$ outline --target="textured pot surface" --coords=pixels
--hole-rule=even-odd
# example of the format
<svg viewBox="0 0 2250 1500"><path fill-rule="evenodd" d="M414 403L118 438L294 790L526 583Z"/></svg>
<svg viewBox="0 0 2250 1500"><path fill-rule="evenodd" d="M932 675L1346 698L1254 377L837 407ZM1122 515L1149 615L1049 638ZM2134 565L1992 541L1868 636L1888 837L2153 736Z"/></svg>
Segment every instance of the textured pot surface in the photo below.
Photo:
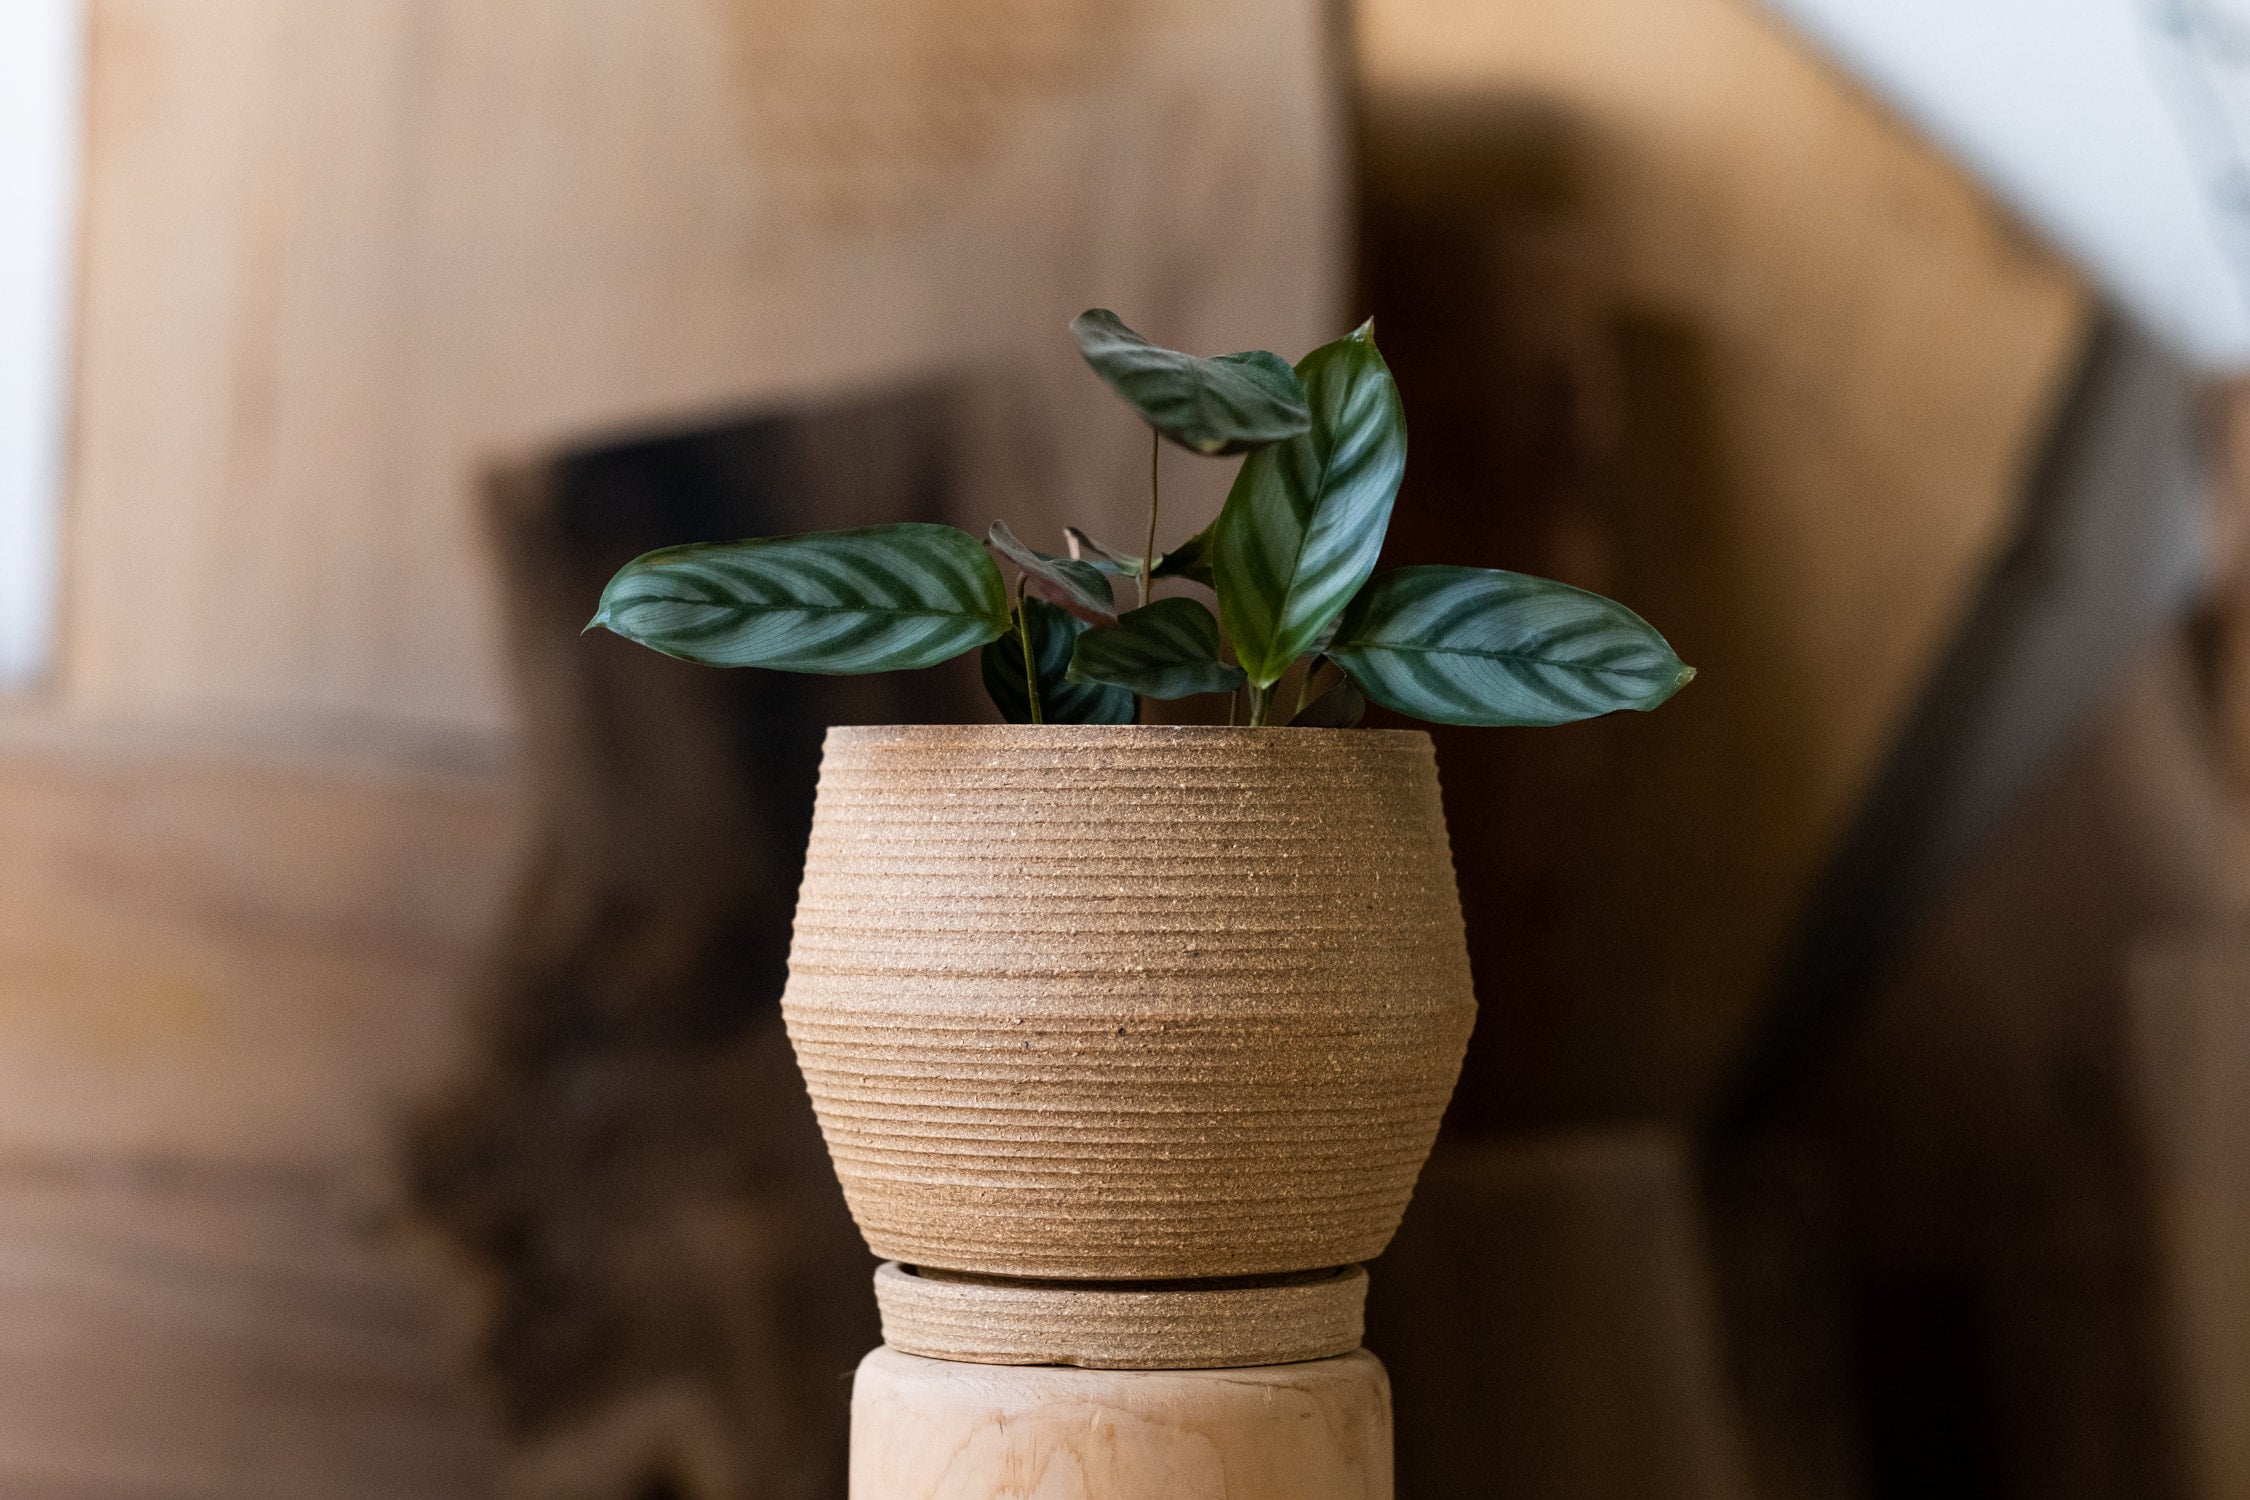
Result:
<svg viewBox="0 0 2250 1500"><path fill-rule="evenodd" d="M1431 743L1421 732L1146 727L978 726L832 729L826 743L783 1010L850 1207L876 1253L909 1264L1001 1275L1126 1279L1213 1277L1331 1267L1373 1258L1392 1236L1450 1095L1475 1009Z"/></svg>

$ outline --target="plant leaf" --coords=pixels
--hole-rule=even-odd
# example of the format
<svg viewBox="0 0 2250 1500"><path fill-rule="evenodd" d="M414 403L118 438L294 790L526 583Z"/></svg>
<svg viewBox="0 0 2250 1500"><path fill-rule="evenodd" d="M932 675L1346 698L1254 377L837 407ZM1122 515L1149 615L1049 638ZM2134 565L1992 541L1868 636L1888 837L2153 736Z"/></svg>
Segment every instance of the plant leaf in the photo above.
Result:
<svg viewBox="0 0 2250 1500"><path fill-rule="evenodd" d="M1305 393L1287 362L1272 353L1258 350L1206 359L1155 346L1128 327L1112 311L1090 308L1071 321L1070 328L1087 363L1155 429L1179 445L1206 455L1236 454L1306 432L1310 421Z"/></svg>
<svg viewBox="0 0 2250 1500"><path fill-rule="evenodd" d="M1636 614L1610 599L1557 582L1504 571L1441 566L1411 566L1380 576L1351 604L1329 653L1376 703L1431 722L1470 725L1553 725L1627 709L1646 711L1663 702L1694 676L1660 635Z"/></svg>
<svg viewBox="0 0 2250 1500"><path fill-rule="evenodd" d="M994 521L987 536L988 544L1027 574L1033 593L1093 623L1109 623L1116 618L1113 591L1102 571L1093 564L1042 553L1023 544L1002 521Z"/></svg>
<svg viewBox="0 0 2250 1500"><path fill-rule="evenodd" d="M1401 403L1368 325L1307 355L1297 369L1312 401L1313 427L1304 435L1251 454L1243 463L1211 535L1211 554L1221 606L1237 657L1256 685L1270 688L1309 647L1372 573L1405 465L1406 435Z"/></svg>
<svg viewBox="0 0 2250 1500"><path fill-rule="evenodd" d="M1069 669L1071 681L1112 684L1151 698L1172 699L1201 693L1233 691L1245 678L1240 668L1221 660L1218 622L1207 607L1189 598L1166 598L1123 614L1116 626L1091 628L1079 637Z"/></svg>
<svg viewBox="0 0 2250 1500"><path fill-rule="evenodd" d="M659 549L629 563L610 580L591 623L674 657L715 666L754 666L809 673L850 674L928 667L985 644L1010 628L1005 585L997 568L972 536L948 525L906 524Z"/></svg>
<svg viewBox="0 0 2250 1500"><path fill-rule="evenodd" d="M1081 529L1073 526L1064 528L1073 560L1082 562L1109 576L1137 577L1142 562L1139 557L1120 554L1102 545Z"/></svg>
<svg viewBox="0 0 2250 1500"><path fill-rule="evenodd" d="M1212 528L1207 527L1181 545L1158 558L1152 570L1152 577L1180 577L1209 587L1215 584L1210 551Z"/></svg>
<svg viewBox="0 0 2250 1500"><path fill-rule="evenodd" d="M1209 554L1210 527L1170 551L1157 557L1151 570L1152 578L1181 577L1210 587L1213 582ZM1079 528L1067 527L1065 533L1072 546L1074 558L1114 577L1137 577L1141 564L1139 556L1121 554L1100 544Z"/></svg>
<svg viewBox="0 0 2250 1500"><path fill-rule="evenodd" d="M1035 598L1024 601L1025 618L1036 644L1033 657L1043 722L1059 724L1128 724L1134 721L1136 706L1132 693L1118 687L1074 681L1067 674L1075 644L1089 628L1085 622L1046 602ZM1020 639L1013 630L985 646L979 664L987 693L1008 723L1031 723Z"/></svg>
<svg viewBox="0 0 2250 1500"><path fill-rule="evenodd" d="M1338 680L1298 711L1289 721L1292 727L1347 728L1356 726L1363 718L1367 705L1366 697L1349 675L1339 675Z"/></svg>

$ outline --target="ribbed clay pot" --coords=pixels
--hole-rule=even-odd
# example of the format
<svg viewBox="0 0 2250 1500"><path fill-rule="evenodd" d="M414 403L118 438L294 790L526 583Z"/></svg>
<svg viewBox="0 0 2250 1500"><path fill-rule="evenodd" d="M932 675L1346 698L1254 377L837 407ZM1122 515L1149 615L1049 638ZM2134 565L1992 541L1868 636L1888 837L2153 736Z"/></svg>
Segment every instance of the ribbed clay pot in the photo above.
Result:
<svg viewBox="0 0 2250 1500"><path fill-rule="evenodd" d="M1235 1276L1349 1265L1380 1253L1395 1231L1455 1081L1475 1008L1431 742L1422 732L1154 727L982 726L837 728L827 738L783 1008L851 1212L877 1254L912 1265L991 1275L1139 1280Z"/></svg>

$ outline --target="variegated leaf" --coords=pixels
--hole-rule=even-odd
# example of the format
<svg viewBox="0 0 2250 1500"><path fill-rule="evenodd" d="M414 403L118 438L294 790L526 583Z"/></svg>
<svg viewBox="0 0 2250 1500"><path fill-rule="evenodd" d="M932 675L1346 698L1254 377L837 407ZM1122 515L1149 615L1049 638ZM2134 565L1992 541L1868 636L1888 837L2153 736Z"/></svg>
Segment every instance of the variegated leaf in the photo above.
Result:
<svg viewBox="0 0 2250 1500"><path fill-rule="evenodd" d="M1256 351L1202 358L1155 346L1106 309L1091 309L1071 321L1070 329L1089 365L1156 430L1179 445L1206 455L1239 453L1305 432L1310 422L1305 395L1288 363L1273 353Z"/></svg>
<svg viewBox="0 0 2250 1500"><path fill-rule="evenodd" d="M1021 542L1002 521L994 521L987 536L988 544L1027 575L1033 593L1092 623L1106 623L1116 618L1114 595L1105 573L1091 562L1055 557L1038 551Z"/></svg>
<svg viewBox="0 0 2250 1500"><path fill-rule="evenodd" d="M1010 627L1005 585L998 569L973 537L951 526L910 523L853 530L663 548L628 563L609 583L591 623L669 655L715 666L754 666L810 673L851 674L929 667L991 641Z"/></svg>
<svg viewBox="0 0 2250 1500"><path fill-rule="evenodd" d="M1439 723L1470 725L1554 725L1621 710L1648 710L1667 699L1695 675L1651 626L1619 603L1564 584L1511 572L1443 566L1413 566L1378 576L1349 607L1328 653L1373 700L1404 714Z"/></svg>
<svg viewBox="0 0 2250 1500"><path fill-rule="evenodd" d="M1312 402L1313 426L1305 435L1259 450L1244 461L1212 533L1211 553L1219 598L1234 652L1254 684L1268 688L1312 645L1370 575L1379 553L1405 463L1406 431L1398 393L1372 337L1372 324L1311 352L1297 369Z"/></svg>
<svg viewBox="0 0 2250 1500"><path fill-rule="evenodd" d="M1116 626L1091 628L1079 637L1069 670L1072 681L1109 683L1150 698L1171 699L1202 693L1232 691L1244 681L1242 669L1221 660L1218 623L1206 607L1193 599L1165 598L1124 614Z"/></svg>
<svg viewBox="0 0 2250 1500"><path fill-rule="evenodd" d="M1089 628L1085 622L1035 597L1024 602L1025 618L1036 644L1033 658L1043 723L1061 724L1131 724L1137 707L1132 693L1117 687L1077 682L1067 676L1074 645ZM984 647L979 666L987 693L1008 723L1032 723L1020 638L1012 631Z"/></svg>

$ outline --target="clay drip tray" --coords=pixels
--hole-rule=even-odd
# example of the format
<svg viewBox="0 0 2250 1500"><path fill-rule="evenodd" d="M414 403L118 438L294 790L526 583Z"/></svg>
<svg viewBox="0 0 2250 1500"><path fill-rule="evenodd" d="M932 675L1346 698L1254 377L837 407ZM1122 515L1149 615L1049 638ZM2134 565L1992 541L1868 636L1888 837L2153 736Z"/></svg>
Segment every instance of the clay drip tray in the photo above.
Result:
<svg viewBox="0 0 2250 1500"><path fill-rule="evenodd" d="M911 1268L887 1261L874 1278L886 1344L903 1352L937 1359L1002 1365L1063 1365L1099 1369L1210 1369L1282 1364L1332 1357L1356 1349L1361 1343L1367 1276L1360 1266L1286 1275L1166 1282L1063 1281L1004 1278Z"/></svg>

